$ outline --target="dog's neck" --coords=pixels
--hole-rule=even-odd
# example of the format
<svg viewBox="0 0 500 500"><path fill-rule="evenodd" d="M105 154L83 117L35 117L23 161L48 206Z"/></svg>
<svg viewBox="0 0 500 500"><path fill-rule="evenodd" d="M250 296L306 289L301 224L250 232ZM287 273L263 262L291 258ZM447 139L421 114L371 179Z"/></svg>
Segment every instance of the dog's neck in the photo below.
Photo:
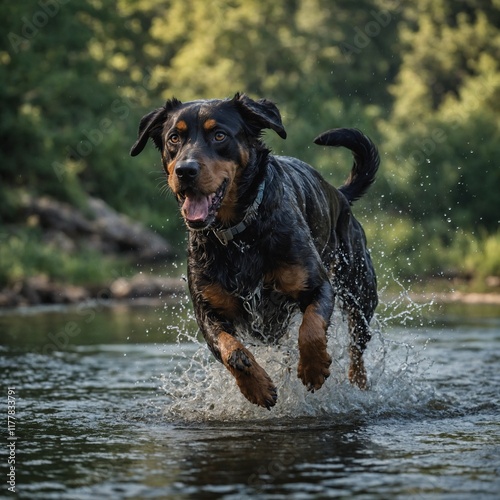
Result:
<svg viewBox="0 0 500 500"><path fill-rule="evenodd" d="M238 200L247 200L247 207L248 205L248 200L252 198L252 194L256 192L266 175L267 167L270 157L270 151L260 140L254 148L250 150L250 156L239 183L238 194ZM246 207L242 205L241 210L244 210Z"/></svg>
<svg viewBox="0 0 500 500"><path fill-rule="evenodd" d="M235 236L241 233L254 221L263 198L266 185L266 178L264 178L259 185L256 196L253 202L246 210L243 219L237 224L231 227L224 229L212 229L213 232L222 245L226 246L229 242L233 240Z"/></svg>
<svg viewBox="0 0 500 500"><path fill-rule="evenodd" d="M245 200L238 206L237 211L240 215L239 222L229 227L217 226L210 229L217 237L220 242L225 246L238 234L242 233L254 220L263 198L266 184L266 179L269 184L269 170L268 165L270 158L270 152L261 141L252 152L241 179L239 183L238 200Z"/></svg>

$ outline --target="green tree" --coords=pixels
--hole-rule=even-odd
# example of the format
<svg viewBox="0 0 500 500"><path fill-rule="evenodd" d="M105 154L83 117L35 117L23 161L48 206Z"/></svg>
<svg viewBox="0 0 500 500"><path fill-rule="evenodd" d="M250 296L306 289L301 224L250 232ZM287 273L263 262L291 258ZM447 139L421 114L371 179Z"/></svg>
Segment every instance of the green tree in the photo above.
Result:
<svg viewBox="0 0 500 500"><path fill-rule="evenodd" d="M396 71L399 56L393 50L399 12L383 9L380 2L365 0L353 4L347 1L307 0L263 2L255 0L219 0L212 2L172 0L169 15L155 19L150 32L156 48L147 48L149 54L156 57L152 80L164 99L174 95L183 100L230 96L237 91L246 92L255 97L265 96L276 101L283 113L290 139L284 144L270 136L269 140L276 151L298 156L311 162L321 155L319 148L311 147L313 138L320 132L341 124L369 128L374 133L374 117L383 112L392 98L387 91L386 83ZM331 171L331 151L322 163ZM367 86L367 75L376 82Z"/></svg>
<svg viewBox="0 0 500 500"><path fill-rule="evenodd" d="M317 166L335 186L345 180L351 160L349 155L312 145L313 137L327 129L340 126L359 127L379 144L382 160L377 184L356 208L358 216L365 208L365 224L375 241L388 248L388 258L410 274L427 269L437 272L446 266L446 257L477 263L478 259L466 259L464 247L494 254L498 224L500 172L494 161L499 157L500 113L500 12L498 0L422 1L399 2L390 0L277 0L269 3L256 0L165 0L112 0L108 2L85 0L41 0L29 6L5 1L0 7L0 83L3 91L0 97L0 222L22 222L18 208L22 194L49 195L83 207L88 194L102 198L116 208L156 228L174 240L184 238L174 200L164 194L165 179L156 150L148 148L138 161L127 156L142 115L174 95L182 100L230 96L239 91L277 101L289 136L285 142L270 133L265 138L276 153L296 156ZM474 232L491 234L467 246L462 243ZM454 247L458 251L438 254L433 249ZM419 258L408 267L407 260L420 252ZM491 260L488 270L496 269L497 263Z"/></svg>
<svg viewBox="0 0 500 500"><path fill-rule="evenodd" d="M130 204L130 197L135 198L145 215L152 212L154 194L161 168L148 163L134 164L128 160L128 151L136 133L138 121L144 109L150 105L148 68L139 66L141 44L147 41L148 18L141 14L138 2L117 2L103 4L81 0L61 3L53 0L34 4L27 8L25 4L13 3L2 4L0 11L4 20L0 56L0 84L4 90L1 95L0 141L2 145L0 156L0 195L4 201L0 209L0 216L4 221L15 220L19 213L18 205L21 193L44 194L84 206L87 193L104 198L116 208L132 215L137 215L136 208Z"/></svg>
<svg viewBox="0 0 500 500"><path fill-rule="evenodd" d="M458 3L428 0L414 3L405 13L407 21L401 28L401 37L404 43L401 69L392 90L395 100L391 116L383 126L392 161L388 161L388 181L393 193L391 199L399 209L403 209L413 217L435 226L436 220L451 221L452 227L475 229L482 227L490 231L498 230L500 199L493 186L500 186L500 172L496 165L500 135L500 63L498 56L500 45L500 10L497 3L472 0Z"/></svg>

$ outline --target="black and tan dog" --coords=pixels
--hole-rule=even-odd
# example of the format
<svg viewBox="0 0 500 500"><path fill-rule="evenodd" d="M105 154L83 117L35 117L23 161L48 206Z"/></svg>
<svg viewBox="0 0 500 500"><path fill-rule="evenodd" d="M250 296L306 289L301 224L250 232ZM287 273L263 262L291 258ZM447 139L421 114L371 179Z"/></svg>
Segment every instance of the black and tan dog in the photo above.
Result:
<svg viewBox="0 0 500 500"><path fill-rule="evenodd" d="M336 297L347 316L351 338L349 380L364 390L368 380L361 355L370 339L369 324L377 304L376 280L362 227L352 214L350 204L362 196L374 180L379 162L378 150L369 139L356 129L336 129L325 132L315 140L315 144L346 147L353 151L354 162L349 179L338 190L330 185L311 167L295 158L272 155L261 140L262 129L273 129L281 138L287 138L279 111L273 103L264 99L256 101L237 93L232 99L195 101L182 103L174 98L142 118L138 138L131 150L131 156L139 155L150 137L160 151L169 186L178 200L181 212L189 231L188 280L198 324L213 354L231 372L244 396L251 402L269 409L276 404L277 392L271 379L242 342L242 335L248 334L274 344L287 330L287 319L295 308L299 308L303 315L298 337L299 354L298 376L309 390L314 391L321 387L330 373L331 358L327 351L327 332Z"/></svg>

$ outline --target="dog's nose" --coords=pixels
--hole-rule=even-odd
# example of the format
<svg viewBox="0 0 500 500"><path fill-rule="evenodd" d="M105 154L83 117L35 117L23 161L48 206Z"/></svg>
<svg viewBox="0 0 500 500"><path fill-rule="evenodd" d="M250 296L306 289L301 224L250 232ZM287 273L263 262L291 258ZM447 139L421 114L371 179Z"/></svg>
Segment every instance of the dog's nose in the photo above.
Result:
<svg viewBox="0 0 500 500"><path fill-rule="evenodd" d="M200 165L196 161L192 160L183 160L185 161L178 162L175 168L175 172L178 178L182 181L186 182L190 182L194 181L197 177L199 173L200 169Z"/></svg>

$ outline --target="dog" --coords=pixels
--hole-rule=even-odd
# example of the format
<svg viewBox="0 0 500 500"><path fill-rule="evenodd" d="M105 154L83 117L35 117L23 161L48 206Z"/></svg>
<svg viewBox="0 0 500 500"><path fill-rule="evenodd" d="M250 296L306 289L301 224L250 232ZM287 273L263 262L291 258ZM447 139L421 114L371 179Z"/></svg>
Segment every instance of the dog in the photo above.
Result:
<svg viewBox="0 0 500 500"><path fill-rule="evenodd" d="M169 187L177 199L188 233L188 284L198 325L212 353L233 375L241 392L250 402L270 410L277 402L277 387L243 342L246 334L274 345L286 332L291 314L300 310L302 316L298 336L299 360L297 374L308 390L313 392L321 388L330 373L331 356L327 351L327 333L336 297L348 321L350 335L348 379L362 390L368 386L362 355L371 336L369 326L378 302L376 278L363 229L352 213L351 204L362 196L374 181L379 164L377 147L357 129L345 128L332 129L318 136L314 141L317 145L346 147L352 151L354 160L350 176L338 190L332 186L312 167L296 158L272 155L262 140L263 129L271 129L285 140L286 133L277 105L266 99L255 100L238 92L233 98L182 102L174 98L141 118L137 139L129 154L137 156L151 139L160 152Z"/></svg>

